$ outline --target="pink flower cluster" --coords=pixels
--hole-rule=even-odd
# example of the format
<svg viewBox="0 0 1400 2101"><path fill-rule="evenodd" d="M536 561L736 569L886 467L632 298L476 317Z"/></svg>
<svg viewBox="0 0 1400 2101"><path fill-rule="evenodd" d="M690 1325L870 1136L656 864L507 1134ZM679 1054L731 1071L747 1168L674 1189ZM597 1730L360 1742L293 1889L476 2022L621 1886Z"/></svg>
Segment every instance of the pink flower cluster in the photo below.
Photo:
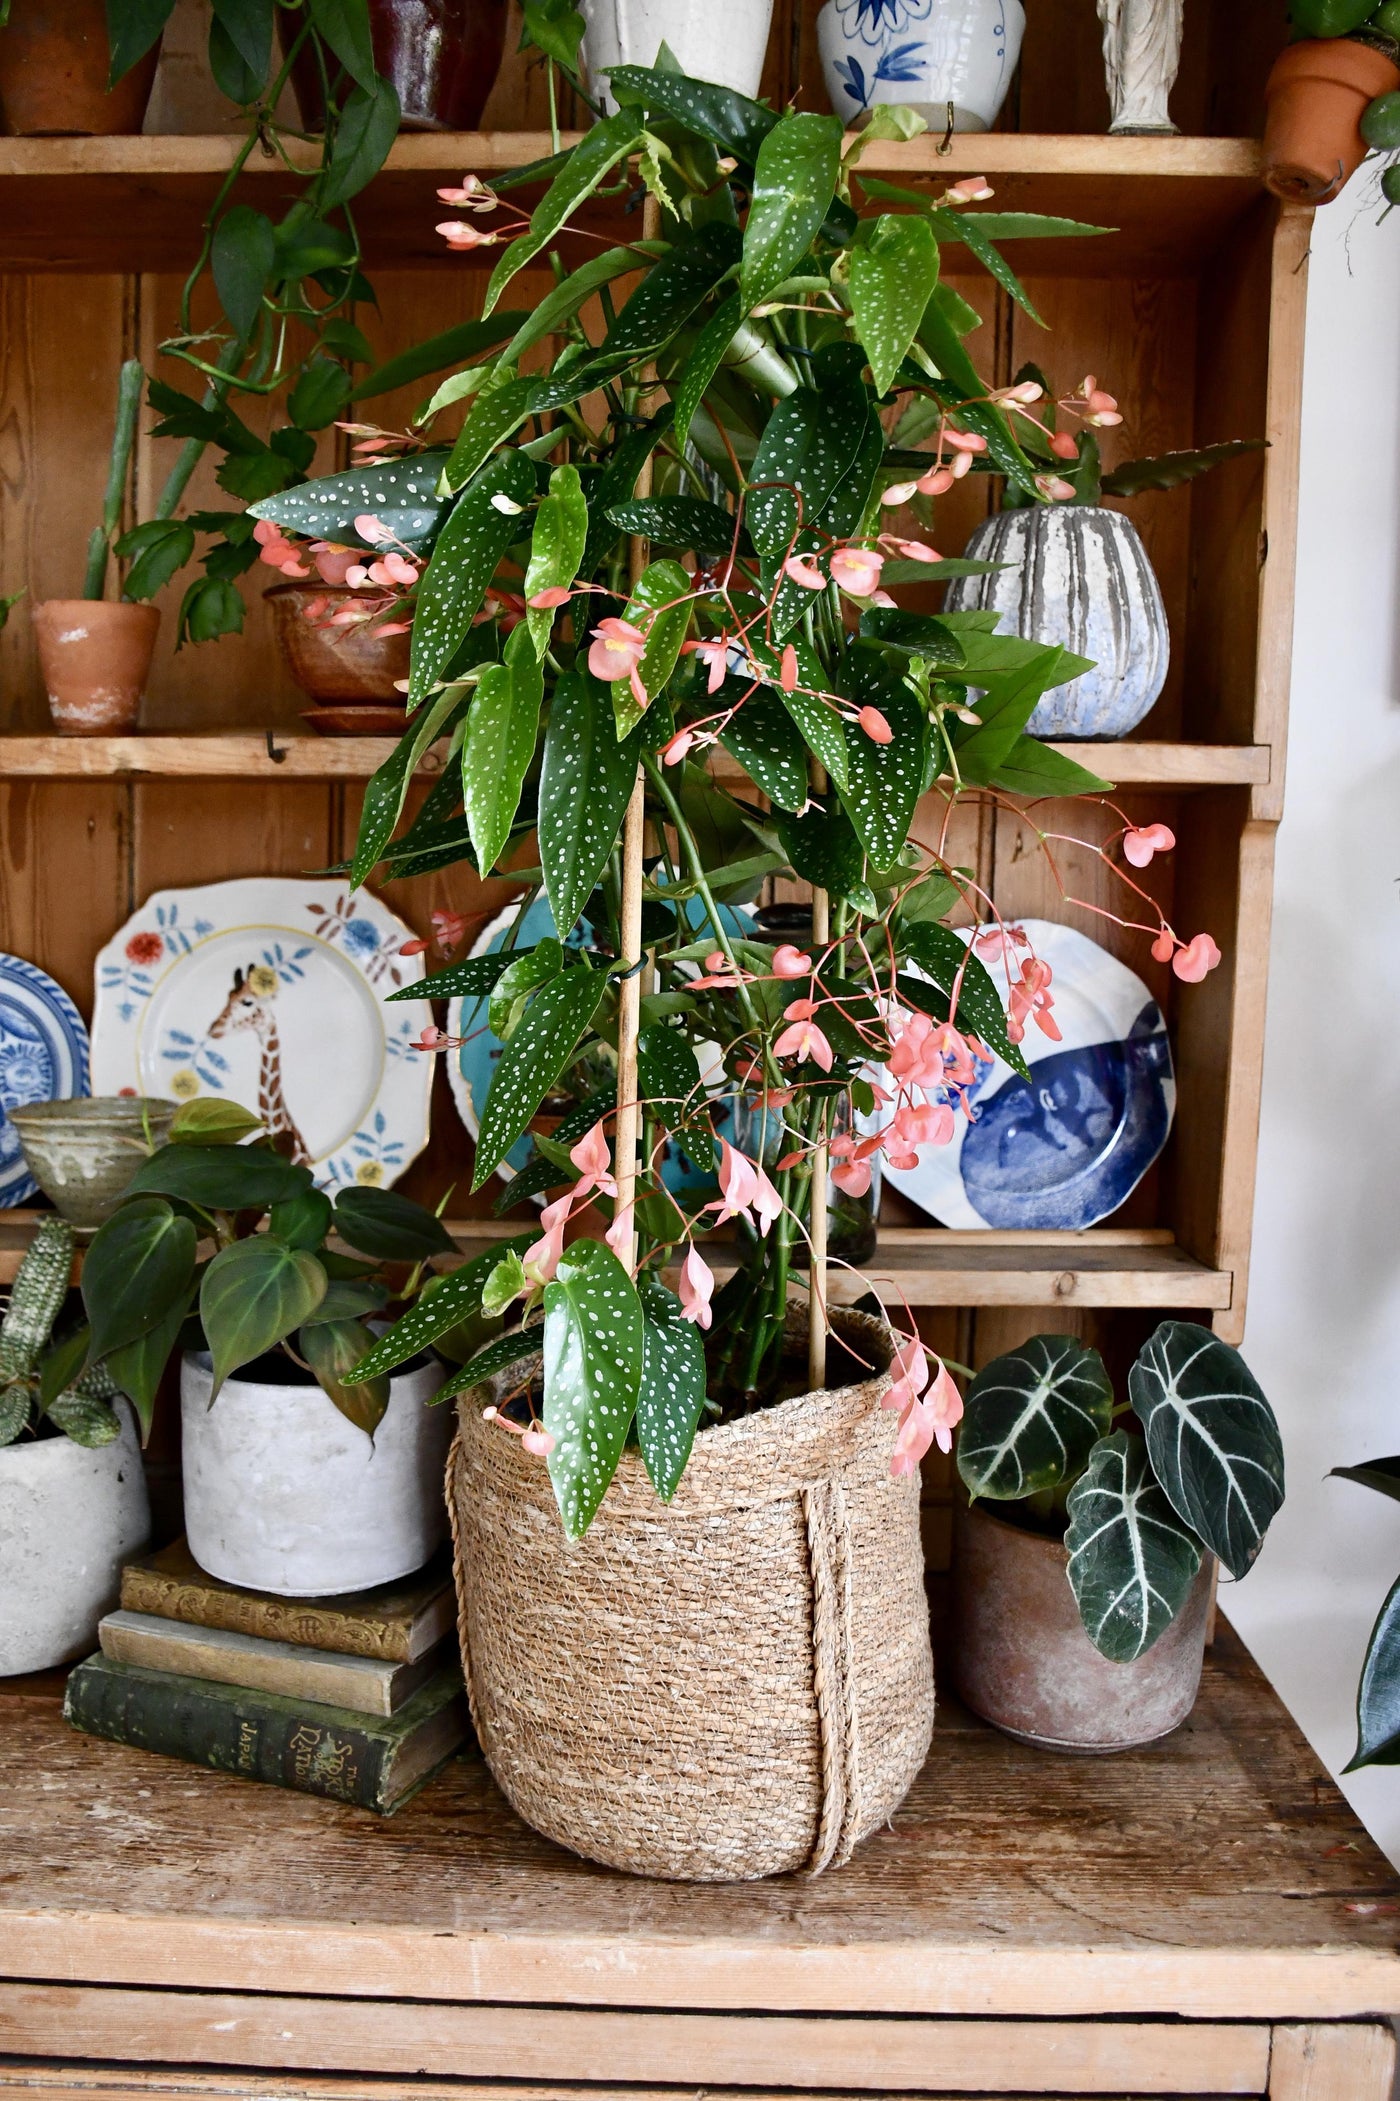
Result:
<svg viewBox="0 0 1400 2101"><path fill-rule="evenodd" d="M306 605L302 616L314 624L336 627L358 626L374 620L378 635L408 632L409 621L388 623L380 617L421 578L422 564L379 519L367 514L355 518L355 529L362 539L386 550L378 558L367 562L363 550L328 541L296 542L272 520L261 520L253 527L261 561L296 581L309 578L313 572L304 557L308 557L321 582L333 588L380 595L330 610L332 602L319 596Z"/></svg>
<svg viewBox="0 0 1400 2101"><path fill-rule="evenodd" d="M902 1339L891 1363L892 1382L883 1399L882 1408L899 1412L899 1425L889 1468L895 1478L912 1474L934 1441L945 1454L951 1450L953 1430L964 1414L962 1398L945 1365L937 1359L938 1371L931 1384L928 1352L917 1335Z"/></svg>

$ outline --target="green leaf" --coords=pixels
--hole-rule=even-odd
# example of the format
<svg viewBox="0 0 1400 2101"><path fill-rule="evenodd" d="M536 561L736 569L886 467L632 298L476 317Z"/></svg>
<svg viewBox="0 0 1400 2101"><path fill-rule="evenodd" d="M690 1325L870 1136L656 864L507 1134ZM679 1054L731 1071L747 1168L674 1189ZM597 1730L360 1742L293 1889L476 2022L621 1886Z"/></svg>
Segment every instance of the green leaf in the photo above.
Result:
<svg viewBox="0 0 1400 2101"><path fill-rule="evenodd" d="M490 1249L434 1281L433 1286L375 1342L374 1347L353 1368L359 1383L390 1371L421 1353L439 1338L482 1313L482 1289L496 1265L507 1252L524 1253L538 1237L537 1230L493 1245Z"/></svg>
<svg viewBox="0 0 1400 2101"><path fill-rule="evenodd" d="M1180 1522L1153 1477L1142 1440L1121 1431L1100 1440L1094 1447L1086 1471L1070 1492L1067 1505L1070 1522L1064 1540L1069 1553L1068 1574L1085 1630L1097 1649L1112 1661L1130 1663L1147 1651L1172 1623L1185 1603L1201 1564L1200 1543Z"/></svg>
<svg viewBox="0 0 1400 2101"><path fill-rule="evenodd" d="M562 973L565 963L563 946L555 937L545 937L531 950L515 953L492 995L488 1015L491 1032L503 1042L508 1041L527 1007L530 996Z"/></svg>
<svg viewBox="0 0 1400 2101"><path fill-rule="evenodd" d="M119 1437L121 1429L120 1419L107 1400L71 1388L58 1396L45 1411L47 1418L73 1442L85 1448L96 1449L112 1443Z"/></svg>
<svg viewBox="0 0 1400 2101"><path fill-rule="evenodd" d="M981 236L994 241L1020 239L1089 237L1112 233L1119 230L1068 218L1029 212L990 212L979 210L975 215L975 225ZM941 232L944 242L960 239L962 212L957 217L958 232Z"/></svg>
<svg viewBox="0 0 1400 2101"><path fill-rule="evenodd" d="M324 1322L358 1320L366 1315L381 1311L389 1296L388 1288L364 1278L334 1276L328 1267L326 1272L331 1279L324 1297L315 1311L303 1325L304 1329ZM364 1355L372 1336L361 1342L359 1355ZM325 1268L329 1259L324 1253L318 1256Z"/></svg>
<svg viewBox="0 0 1400 2101"><path fill-rule="evenodd" d="M48 1351L40 1361L38 1398L42 1414L61 1393L68 1390L81 1374L87 1362L91 1344L91 1329L83 1325Z"/></svg>
<svg viewBox="0 0 1400 2101"><path fill-rule="evenodd" d="M1099 1353L1067 1335L1040 1335L985 1366L967 1392L957 1448L958 1472L973 1497L1010 1501L1057 1487L1081 1474L1097 1441L1111 1430L1113 1389Z"/></svg>
<svg viewBox="0 0 1400 2101"><path fill-rule="evenodd" d="M320 1189L309 1187L290 1199L272 1207L269 1216L269 1229L272 1235L289 1248L318 1249L331 1229L332 1207L330 1198Z"/></svg>
<svg viewBox="0 0 1400 2101"><path fill-rule="evenodd" d="M96 1360L136 1339L154 1327L186 1292L194 1271L197 1240L195 1225L158 1196L137 1197L127 1200L97 1232L86 1254L81 1281L82 1298L93 1330L92 1353Z"/></svg>
<svg viewBox="0 0 1400 2101"><path fill-rule="evenodd" d="M375 368L355 387L352 399L361 401L374 398L491 351L510 336L512 330L529 324L533 317L522 310L499 311L487 320L472 320L458 324L427 339ZM446 453L437 453L438 473Z"/></svg>
<svg viewBox="0 0 1400 2101"><path fill-rule="evenodd" d="M247 205L234 205L221 216L214 233L210 260L213 279L223 310L237 335L251 337L262 308L264 293L272 277L276 261L276 238L270 219Z"/></svg>
<svg viewBox="0 0 1400 2101"><path fill-rule="evenodd" d="M579 62L579 44L585 29L584 19L569 0L523 0L523 35L526 40L563 66L576 70Z"/></svg>
<svg viewBox="0 0 1400 2101"><path fill-rule="evenodd" d="M1239 1353L1202 1326L1178 1320L1162 1323L1143 1348L1129 1375L1130 1400L1143 1428L1156 1477L1179 1517L1193 1529L1236 1579L1247 1573L1285 1493L1282 1442L1272 1409Z"/></svg>
<svg viewBox="0 0 1400 2101"><path fill-rule="evenodd" d="M415 708L448 667L481 606L505 551L521 533L516 514L496 507L496 496L520 508L532 499L535 486L534 465L518 450L505 450L489 461L465 488L439 534L431 561L419 582L413 631L409 707Z"/></svg>
<svg viewBox="0 0 1400 2101"><path fill-rule="evenodd" d="M192 556L195 546L195 531L186 520L154 520L122 535L116 542L116 553L132 562L122 583L122 598L132 602L144 602L153 597Z"/></svg>
<svg viewBox="0 0 1400 2101"><path fill-rule="evenodd" d="M692 231L685 228L646 273L605 335L600 354L602 358L634 362L654 355L669 344L703 300L739 259L742 243L736 228L721 221L707 223Z"/></svg>
<svg viewBox="0 0 1400 2101"><path fill-rule="evenodd" d="M500 257L489 280L482 317L492 314L504 289L517 272L556 237L569 218L620 161L642 144L642 127L634 113L624 109L596 124L572 151L532 214L529 231L517 237Z"/></svg>
<svg viewBox="0 0 1400 2101"><path fill-rule="evenodd" d="M677 1029L658 1022L640 1031L637 1050L639 1097L659 1113L660 1121L671 1128L686 1114L693 1113L702 1101L699 1066L692 1046Z"/></svg>
<svg viewBox="0 0 1400 2101"><path fill-rule="evenodd" d="M520 1255L513 1251L508 1251L500 1259L488 1278L482 1293L482 1311L488 1315L499 1315L516 1300L528 1292L529 1282L525 1275Z"/></svg>
<svg viewBox="0 0 1400 2101"><path fill-rule="evenodd" d="M584 1240L567 1251L545 1293L543 1422L555 1441L547 1463L568 1538L577 1539L586 1531L614 1474L635 1413L643 1371L645 1341L642 1309L632 1279L604 1244Z"/></svg>
<svg viewBox="0 0 1400 2101"><path fill-rule="evenodd" d="M397 93L390 80L379 78L371 86L356 86L344 103L335 136L329 167L320 180L320 206L325 211L342 205L365 188L382 167L398 133L402 111Z"/></svg>
<svg viewBox="0 0 1400 2101"><path fill-rule="evenodd" d="M1022 1051L1007 1038L1005 1008L995 981L962 935L935 922L922 921L904 928L904 949L937 991L938 997L930 1002L927 986L903 974L899 980L900 998L940 1019L949 1019L953 991L961 973L955 1019L958 1026L974 1034L1025 1079L1030 1076Z"/></svg>
<svg viewBox="0 0 1400 2101"><path fill-rule="evenodd" d="M389 995L389 1003L408 999L461 997L471 999L489 996L502 975L514 960L513 952L501 950L455 963Z"/></svg>
<svg viewBox="0 0 1400 2101"><path fill-rule="evenodd" d="M152 47L162 35L173 10L174 0L107 0L106 16L110 58L109 87L114 86Z"/></svg>
<svg viewBox="0 0 1400 2101"><path fill-rule="evenodd" d="M1343 1478L1368 1487L1400 1502L1400 1456L1376 1459L1354 1467L1338 1467L1330 1470L1329 1477Z"/></svg>
<svg viewBox="0 0 1400 2101"><path fill-rule="evenodd" d="M544 686L543 673L529 628L521 623L507 639L504 663L488 665L483 671L467 719L461 757L466 813L479 872L485 877L495 867L510 838L524 781L535 755Z"/></svg>
<svg viewBox="0 0 1400 2101"><path fill-rule="evenodd" d="M849 787L847 745L843 720L829 701L819 697L829 686L820 658L803 636L792 639L797 661L799 686L790 693L783 690L781 682L781 650L770 647L750 634L748 641L749 655L761 679L777 692L778 698L801 734L808 749L825 768L833 785L843 794Z"/></svg>
<svg viewBox="0 0 1400 2101"><path fill-rule="evenodd" d="M843 899L864 883L864 851L846 812L835 798L813 798L813 805L802 817L780 817L776 825L783 848L798 878Z"/></svg>
<svg viewBox="0 0 1400 2101"><path fill-rule="evenodd" d="M695 341L678 384L674 387L675 433L677 448L684 446L694 416L723 362L744 320L744 305L739 293L735 293L722 304L705 324Z"/></svg>
<svg viewBox="0 0 1400 2101"><path fill-rule="evenodd" d="M950 876L936 872L904 893L898 908L897 919L901 927L914 925L923 922L941 922L963 901L963 888Z"/></svg>
<svg viewBox="0 0 1400 2101"><path fill-rule="evenodd" d="M744 236L740 291L744 309L750 312L795 270L810 248L831 207L840 173L842 127L838 118L802 113L785 114L766 135L758 151L750 209Z"/></svg>
<svg viewBox="0 0 1400 2101"><path fill-rule="evenodd" d="M387 1376L356 1382L349 1377L372 1339L368 1331L357 1319L320 1321L301 1328L297 1348L314 1373L321 1388L343 1416L372 1440L390 1400L390 1382Z"/></svg>
<svg viewBox="0 0 1400 2101"><path fill-rule="evenodd" d="M693 580L674 559L652 560L634 586L623 617L647 634L646 646L637 670L645 692L654 700L670 679L691 621ZM612 703L616 736L619 742L629 737L646 712L637 702L627 678L612 684Z"/></svg>
<svg viewBox="0 0 1400 2101"><path fill-rule="evenodd" d="M1128 462L1102 477L1101 488L1106 495L1131 496L1149 491L1170 489L1199 476L1230 460L1250 452L1266 449L1268 441L1262 438L1229 442L1200 449L1175 452Z"/></svg>
<svg viewBox="0 0 1400 2101"><path fill-rule="evenodd" d="M1350 1772L1367 1765L1393 1765L1400 1761L1400 1581L1396 1581L1386 1598L1369 1639L1358 1688L1357 1705L1358 1738L1355 1753L1343 1771Z"/></svg>
<svg viewBox="0 0 1400 2101"><path fill-rule="evenodd" d="M157 1194L179 1199L205 1209L228 1211L264 1208L297 1195L313 1182L309 1170L262 1146L240 1146L203 1142L165 1146L141 1164L128 1187L127 1198L145 1194Z"/></svg>
<svg viewBox="0 0 1400 2101"><path fill-rule="evenodd" d="M876 394L887 394L912 344L939 275L939 248L928 222L920 217L882 215L867 227L849 253L849 284L854 330L870 361Z"/></svg>
<svg viewBox="0 0 1400 2101"><path fill-rule="evenodd" d="M271 58L274 21L274 0L213 0L212 11L215 19L222 27L246 68L260 86L266 81Z"/></svg>
<svg viewBox="0 0 1400 2101"><path fill-rule="evenodd" d="M871 705L883 714L894 736L888 744L877 743L857 724L845 724L849 786L843 802L873 864L878 871L893 867L906 842L923 783L927 724L923 709L905 681L877 646L856 642L847 650L847 683L850 699L857 710Z"/></svg>
<svg viewBox="0 0 1400 2101"><path fill-rule="evenodd" d="M544 743L539 793L539 840L547 892L561 939L573 928L615 846L635 781L640 745L638 736L618 744L608 694L591 676L577 669L557 681Z"/></svg>
<svg viewBox="0 0 1400 2101"><path fill-rule="evenodd" d="M940 674L944 666L960 666L967 660L964 644L956 632L944 621L935 616L873 606L861 614L860 637L917 655L938 667ZM928 565L929 573L940 565Z"/></svg>
<svg viewBox="0 0 1400 2101"><path fill-rule="evenodd" d="M717 504L694 497L670 496L652 499L636 499L609 506L608 516L622 532L701 553L728 554L735 543L736 518Z"/></svg>
<svg viewBox="0 0 1400 2101"><path fill-rule="evenodd" d="M369 94L375 90L376 79L367 0L308 0L311 21L316 32L355 83Z"/></svg>
<svg viewBox="0 0 1400 2101"><path fill-rule="evenodd" d="M744 164L754 166L763 142L778 121L772 110L730 89L659 69L625 65L608 69L609 86L618 104L662 112Z"/></svg>
<svg viewBox="0 0 1400 2101"><path fill-rule="evenodd" d="M636 1404L636 1424L639 1447L652 1485L663 1502L670 1502L683 1475L706 1398L706 1360L698 1327L684 1317L678 1298L660 1282L652 1278L640 1286L639 1295L644 1324L643 1368Z"/></svg>
<svg viewBox="0 0 1400 2101"><path fill-rule="evenodd" d="M588 488L590 522L588 539L580 572L585 579L592 577L598 565L615 545L620 534L607 515L610 506L632 497L639 473L654 449L672 425L672 409L668 402L654 419L633 429L617 443L607 464Z"/></svg>
<svg viewBox="0 0 1400 2101"><path fill-rule="evenodd" d="M996 768L991 784L1015 794L1039 797L1052 796L1061 797L1110 791L1114 785L1036 738L1023 734L1012 746L1008 755Z"/></svg>
<svg viewBox="0 0 1400 2101"><path fill-rule="evenodd" d="M516 328L502 357L514 366L526 349L544 337L558 332L601 288L621 276L634 274L642 262L665 253L662 242L639 242L609 249L585 262L543 298L529 314L517 314L510 318ZM495 326L496 320L508 317L496 316L491 323L474 325Z"/></svg>
<svg viewBox="0 0 1400 2101"><path fill-rule="evenodd" d="M527 603L546 589L568 589L578 576L588 539L589 513L577 468L565 463L552 469L548 493L537 507L523 592ZM553 610L532 608L526 614L537 657L542 661L556 620Z"/></svg>
<svg viewBox="0 0 1400 2101"><path fill-rule="evenodd" d="M287 411L294 424L307 431L322 430L342 413L350 397L351 377L345 366L329 358L317 355L308 361L288 399Z"/></svg>
<svg viewBox="0 0 1400 2101"><path fill-rule="evenodd" d="M122 1347L111 1351L103 1361L104 1368L136 1409L143 1446L149 1440L159 1384L171 1357L179 1345L181 1333L198 1294L198 1281L192 1280L187 1290L146 1333Z"/></svg>
<svg viewBox="0 0 1400 2101"><path fill-rule="evenodd" d="M543 1326L533 1322L529 1327L512 1329L498 1337L456 1370L433 1398L434 1405L462 1392L469 1391L529 1358L541 1354L543 1342Z"/></svg>
<svg viewBox="0 0 1400 2101"><path fill-rule="evenodd" d="M355 529L354 520L365 513L379 519L403 544L420 552L435 538L452 507L436 493L449 452L440 448L419 455L319 478L263 498L250 507L254 519L268 519L295 533L354 546L364 545Z"/></svg>
<svg viewBox="0 0 1400 2101"><path fill-rule="evenodd" d="M467 704L458 691L450 688L436 695L409 728L391 756L371 776L362 799L359 833L351 866L352 886L359 888L383 856L401 814L413 774L422 755L438 737L448 730ZM408 988L417 996L421 996L421 986Z"/></svg>
<svg viewBox="0 0 1400 2101"><path fill-rule="evenodd" d="M289 1249L266 1236L252 1236L223 1247L206 1267L200 1288L199 1317L213 1358L212 1402L227 1377L242 1365L254 1361L297 1329L315 1310L328 1287L326 1273L311 1252Z"/></svg>
<svg viewBox="0 0 1400 2101"><path fill-rule="evenodd" d="M1009 760L1024 732L1026 723L1046 691L1067 679L1064 660L1069 654L1056 645L1031 645L1032 654L1016 670L982 672L977 682L983 687L971 704L981 719L979 728L952 725L952 739L961 778L978 785L988 783ZM981 638L969 635L966 668L956 675L960 679L981 670L974 646ZM989 637L991 645L1014 638Z"/></svg>
<svg viewBox="0 0 1400 2101"><path fill-rule="evenodd" d="M607 974L581 965L561 974L538 993L500 1056L487 1093L477 1142L473 1189L479 1188L522 1136L543 1099L563 1069L594 1016L607 985Z"/></svg>
<svg viewBox="0 0 1400 2101"><path fill-rule="evenodd" d="M739 762L764 795L779 808L791 812L799 811L807 801L809 778L807 747L793 718L777 693L768 687L758 687L738 708L721 734L720 742ZM832 716L833 726L840 732L839 720Z"/></svg>
<svg viewBox="0 0 1400 2101"><path fill-rule="evenodd" d="M438 1217L423 1206L395 1192L366 1186L349 1186L339 1191L334 1201L334 1229L352 1248L377 1260L416 1263L438 1253L455 1253L455 1245Z"/></svg>

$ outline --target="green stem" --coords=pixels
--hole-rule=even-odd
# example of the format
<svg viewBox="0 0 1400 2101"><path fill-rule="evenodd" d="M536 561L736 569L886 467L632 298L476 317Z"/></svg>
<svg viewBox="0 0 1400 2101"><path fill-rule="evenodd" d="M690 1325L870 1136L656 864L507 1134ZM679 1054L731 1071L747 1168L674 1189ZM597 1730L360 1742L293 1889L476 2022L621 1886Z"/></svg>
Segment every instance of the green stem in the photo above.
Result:
<svg viewBox="0 0 1400 2101"><path fill-rule="evenodd" d="M182 447L161 492L153 513L155 520L166 520L174 516L192 476L207 447L208 440L191 438ZM218 368L230 374L246 352L246 339L238 338L225 346L218 359ZM229 390L226 378L221 381L212 381L206 389L202 404L206 410L221 406Z"/></svg>
<svg viewBox="0 0 1400 2101"><path fill-rule="evenodd" d="M144 376L140 360L126 360L120 370L116 417L101 527L95 530L89 542L83 597L99 601L104 593L109 551L120 526Z"/></svg>

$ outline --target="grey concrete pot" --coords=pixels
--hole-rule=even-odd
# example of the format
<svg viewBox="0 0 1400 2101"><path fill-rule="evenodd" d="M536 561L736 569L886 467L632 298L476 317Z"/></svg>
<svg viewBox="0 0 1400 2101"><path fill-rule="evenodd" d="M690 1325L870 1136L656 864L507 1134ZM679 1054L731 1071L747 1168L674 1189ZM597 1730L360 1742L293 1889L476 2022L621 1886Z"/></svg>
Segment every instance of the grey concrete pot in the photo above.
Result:
<svg viewBox="0 0 1400 2101"><path fill-rule="evenodd" d="M344 1418L319 1386L229 1378L211 1407L212 1367L207 1353L187 1353L181 1380L185 1525L189 1549L200 1566L223 1581L281 1596L329 1596L358 1591L397 1579L424 1565L447 1534L444 1468L454 1425L452 1408L425 1405L447 1375L439 1363L424 1363L392 1377L389 1403L373 1441Z"/></svg>
<svg viewBox="0 0 1400 2101"><path fill-rule="evenodd" d="M25 1440L0 1449L0 1677L43 1670L84 1655L96 1646L97 1621L117 1603L122 1565L144 1546L150 1522L146 1485L133 1420L125 1402L116 1403L124 1423L120 1437L108 1446L88 1450L61 1436Z"/></svg>

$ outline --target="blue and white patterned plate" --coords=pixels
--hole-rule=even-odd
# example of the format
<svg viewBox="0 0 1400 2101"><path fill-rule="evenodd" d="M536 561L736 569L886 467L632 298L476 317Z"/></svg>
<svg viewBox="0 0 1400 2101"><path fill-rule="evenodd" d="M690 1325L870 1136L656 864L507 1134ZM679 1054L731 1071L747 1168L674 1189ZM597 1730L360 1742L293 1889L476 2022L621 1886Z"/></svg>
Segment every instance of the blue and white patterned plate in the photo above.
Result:
<svg viewBox="0 0 1400 2101"><path fill-rule="evenodd" d="M16 1207L35 1194L38 1185L30 1175L15 1131L3 1111L38 1102L84 1096L89 1092L89 1039L83 1020L70 998L53 979L32 963L12 955L0 954L0 1207Z"/></svg>
<svg viewBox="0 0 1400 2101"><path fill-rule="evenodd" d="M1063 1038L1055 1043L1030 1022L1021 1047L1032 1072L1029 1083L998 1058L982 1066L970 1093L973 1121L957 1113L953 1142L944 1147L924 1147L915 1169L886 1168L887 1181L948 1228L1082 1229L1103 1220L1123 1203L1165 1146L1174 1113L1176 1089L1164 1019L1148 988L1134 972L1082 933L1052 921L1022 921L1036 954L1052 966L1053 1013ZM987 967L1005 994L1005 966L992 961Z"/></svg>
<svg viewBox="0 0 1400 2101"><path fill-rule="evenodd" d="M432 1059L411 1047L432 1017L426 1000L386 1006L388 994L423 977L423 959L397 953L412 931L369 892L350 893L340 878L251 878L153 894L97 957L93 1044L94 1084L102 1094L132 1092L183 1100L205 1095L230 1097L261 1116L269 1129L289 1134L321 1187L390 1185L427 1144Z"/></svg>

